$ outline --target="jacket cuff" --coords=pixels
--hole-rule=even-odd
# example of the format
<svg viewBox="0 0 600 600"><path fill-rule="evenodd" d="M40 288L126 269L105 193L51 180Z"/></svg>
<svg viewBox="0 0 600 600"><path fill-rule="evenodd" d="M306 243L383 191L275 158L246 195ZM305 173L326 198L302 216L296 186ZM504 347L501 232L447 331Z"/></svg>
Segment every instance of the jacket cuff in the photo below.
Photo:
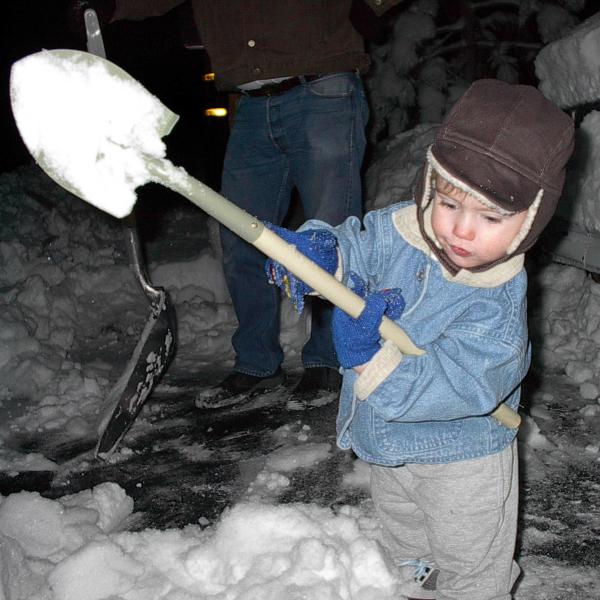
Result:
<svg viewBox="0 0 600 600"><path fill-rule="evenodd" d="M364 400L377 389L400 363L402 359L403 354L392 341L386 341L382 347L373 357L364 370L355 381L355 391L356 395L359 400Z"/></svg>

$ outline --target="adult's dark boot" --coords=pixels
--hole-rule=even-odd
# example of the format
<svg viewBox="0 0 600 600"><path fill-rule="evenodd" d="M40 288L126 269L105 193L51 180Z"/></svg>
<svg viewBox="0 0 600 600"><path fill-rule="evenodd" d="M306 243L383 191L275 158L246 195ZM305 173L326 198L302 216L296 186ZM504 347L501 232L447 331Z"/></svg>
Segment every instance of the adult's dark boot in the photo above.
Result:
<svg viewBox="0 0 600 600"><path fill-rule="evenodd" d="M255 376L235 371L230 374L216 386L207 390L203 390L195 397L195 404L197 408L206 409L217 409L233 405L238 404L256 396L276 389L284 383L286 378L284 372L279 368L274 374L263 377Z"/></svg>
<svg viewBox="0 0 600 600"><path fill-rule="evenodd" d="M305 369L301 378L293 390L289 400L304 401L309 400L321 394L328 392L338 392L340 389L342 377L338 370L326 367L314 367Z"/></svg>

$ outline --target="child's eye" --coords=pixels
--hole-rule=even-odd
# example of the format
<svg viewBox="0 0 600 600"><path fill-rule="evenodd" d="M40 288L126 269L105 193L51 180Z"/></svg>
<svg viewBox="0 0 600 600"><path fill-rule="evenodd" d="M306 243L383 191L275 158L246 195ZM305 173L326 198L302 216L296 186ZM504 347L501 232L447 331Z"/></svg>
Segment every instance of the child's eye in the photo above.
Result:
<svg viewBox="0 0 600 600"><path fill-rule="evenodd" d="M450 201L443 198L441 198L440 201L441 206L453 210L457 208L457 204Z"/></svg>
<svg viewBox="0 0 600 600"><path fill-rule="evenodd" d="M488 222L492 224L498 224L502 222L502 218L498 216L490 215L484 215L484 219Z"/></svg>

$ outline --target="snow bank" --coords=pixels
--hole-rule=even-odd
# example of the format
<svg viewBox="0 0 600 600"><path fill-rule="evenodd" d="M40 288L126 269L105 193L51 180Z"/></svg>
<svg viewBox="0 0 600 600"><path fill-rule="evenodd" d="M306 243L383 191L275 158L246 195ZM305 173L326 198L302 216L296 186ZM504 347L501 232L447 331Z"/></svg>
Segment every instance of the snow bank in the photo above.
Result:
<svg viewBox="0 0 600 600"><path fill-rule="evenodd" d="M546 370L565 373L569 381L578 387L581 396L588 400L597 400L600 394L599 386L600 376L600 286L582 270L552 263L536 267L530 286L529 308L534 365L539 371Z"/></svg>
<svg viewBox="0 0 600 600"><path fill-rule="evenodd" d="M365 176L366 190L366 210L373 210L385 207L396 202L410 200L413 196L413 190L414 180L424 163L428 147L432 144L437 125L425 124L391 138L378 146L378 154L369 167Z"/></svg>
<svg viewBox="0 0 600 600"><path fill-rule="evenodd" d="M561 107L573 107L587 103L597 102L600 98L600 14L599 12L582 23L562 38L544 47L538 54L535 61L536 74L540 81L539 88L546 97Z"/></svg>
<svg viewBox="0 0 600 600"><path fill-rule="evenodd" d="M144 319L142 298L125 262L120 232L114 220L92 209L57 186L36 168L26 168L0 176L0 382L0 421L4 440L8 430L62 430L80 435L85 426L85 419L94 418L112 379L114 366L102 359L103 346L107 348L136 333ZM116 319L116 308L123 313Z"/></svg>
<svg viewBox="0 0 600 600"><path fill-rule="evenodd" d="M43 431L73 439L92 434L111 388L120 375L149 315L148 303L129 267L121 222L77 199L47 177L38 167L30 166L0 175L0 435L0 465L6 470L49 470L56 465L42 456L22 455L10 448L10 437ZM224 368L232 364L233 354L230 340L235 328L235 316L224 281L220 259L206 237L206 232L192 229L201 225L187 213L174 212L172 224L166 217L167 234L160 238L155 254L163 261L149 266L151 282L167 289L175 309L178 326L176 353L170 372L194 373L216 364ZM281 339L289 368L298 367L300 350L308 334L309 312L298 317L290 302L283 302ZM175 261L171 243L184 239L187 256Z"/></svg>
<svg viewBox="0 0 600 600"><path fill-rule="evenodd" d="M0 597L27 599L51 597L55 600L97 600L116 596L125 600L187 600L198 599L229 600L281 600L304 597L326 600L383 600L397 598L397 584L377 542L371 536L376 524L358 509L345 506L337 512L311 505L271 506L253 503L239 504L225 512L215 527L204 530L191 525L181 530L147 530L137 533L118 532L132 509L132 501L117 484L105 483L86 491L54 501L35 493L23 492L0 499L0 549L2 569Z"/></svg>
<svg viewBox="0 0 600 600"><path fill-rule="evenodd" d="M600 171L598 167L600 163L600 111L591 111L583 119L576 131L576 143L574 156L569 164L568 176L564 192L558 207L558 215L569 223L585 232L600 232ZM597 70L600 72L600 63Z"/></svg>

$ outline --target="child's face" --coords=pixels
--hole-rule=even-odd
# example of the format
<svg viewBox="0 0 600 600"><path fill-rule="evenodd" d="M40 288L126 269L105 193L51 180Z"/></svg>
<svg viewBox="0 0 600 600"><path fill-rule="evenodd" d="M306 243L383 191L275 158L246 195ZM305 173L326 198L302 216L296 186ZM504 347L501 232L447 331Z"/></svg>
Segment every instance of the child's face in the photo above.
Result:
<svg viewBox="0 0 600 600"><path fill-rule="evenodd" d="M507 249L521 229L527 215L526 211L504 216L493 208L484 205L471 195L438 178L436 182L432 213L432 225L434 234L447 255L458 268L475 268L493 262L506 255Z"/></svg>

